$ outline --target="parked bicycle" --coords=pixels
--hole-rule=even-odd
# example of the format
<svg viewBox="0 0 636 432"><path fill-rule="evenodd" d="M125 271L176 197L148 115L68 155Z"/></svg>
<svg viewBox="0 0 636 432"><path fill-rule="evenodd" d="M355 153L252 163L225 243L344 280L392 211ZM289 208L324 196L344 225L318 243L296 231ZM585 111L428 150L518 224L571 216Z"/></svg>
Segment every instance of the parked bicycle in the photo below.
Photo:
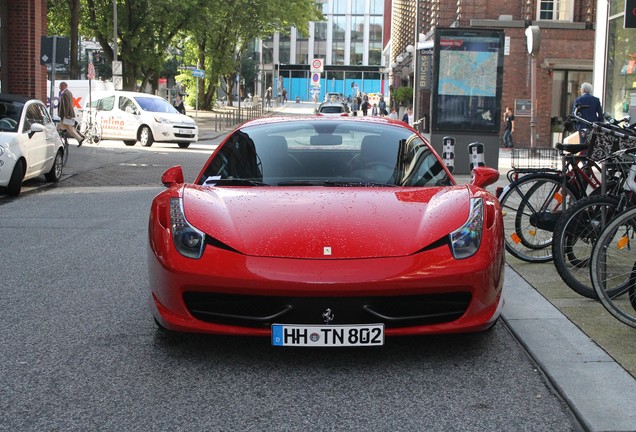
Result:
<svg viewBox="0 0 636 432"><path fill-rule="evenodd" d="M590 195L600 193L602 184L602 168L598 161L600 157L593 158L580 153L589 150L589 143L577 144L558 143L555 149L513 149L513 169L507 174L511 183L502 192L499 197L503 210L506 249L515 257L528 262L546 262L553 259L552 240L556 225L563 212L577 201ZM514 164L515 154L519 154L521 150L525 151L527 156L545 155L553 157L551 165L521 167ZM574 122L585 121L577 114L581 107L577 107L569 120ZM608 191L621 187L613 180L604 185ZM554 161L557 157L561 159L561 168L557 169Z"/></svg>
<svg viewBox="0 0 636 432"><path fill-rule="evenodd" d="M552 252L555 266L562 279L569 287L582 296L595 299L596 295L590 279L589 264L592 250L600 233L615 216L624 210L634 205L636 195L629 188L625 189L625 184L630 171L630 166L635 168L633 155L630 159L628 151L622 150L611 155L603 161L605 183L611 185L608 190L601 189L601 193L583 198L575 203L563 213L555 227L552 246ZM632 154L636 149L629 150Z"/></svg>
<svg viewBox="0 0 636 432"><path fill-rule="evenodd" d="M81 135L84 136L84 141L87 143L98 144L101 140L102 135L101 132L101 128L98 123L94 117L95 114L92 108L83 110L82 119L77 125L76 128Z"/></svg>
<svg viewBox="0 0 636 432"><path fill-rule="evenodd" d="M622 322L636 329L636 246L633 242L636 235L636 207L631 207L630 209L614 218L601 233L592 251L590 272L592 285L598 298L609 313Z"/></svg>

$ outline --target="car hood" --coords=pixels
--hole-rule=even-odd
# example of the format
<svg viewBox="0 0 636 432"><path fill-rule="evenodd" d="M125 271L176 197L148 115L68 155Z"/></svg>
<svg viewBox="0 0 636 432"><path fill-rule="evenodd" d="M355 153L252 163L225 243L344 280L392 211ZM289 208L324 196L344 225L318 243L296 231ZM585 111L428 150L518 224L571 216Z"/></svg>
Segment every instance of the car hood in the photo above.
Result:
<svg viewBox="0 0 636 432"><path fill-rule="evenodd" d="M243 254L252 256L318 259L343 259L404 256L415 253L441 239L465 223L468 217L470 192L466 186L435 188L348 188L326 187L322 188L274 187L208 187L189 185L183 188L184 209L188 222L208 235Z"/></svg>
<svg viewBox="0 0 636 432"><path fill-rule="evenodd" d="M173 124L178 124L187 125L192 127L196 127L196 121L189 116L178 113L158 113L147 111L143 111L146 113L155 117L167 120Z"/></svg>

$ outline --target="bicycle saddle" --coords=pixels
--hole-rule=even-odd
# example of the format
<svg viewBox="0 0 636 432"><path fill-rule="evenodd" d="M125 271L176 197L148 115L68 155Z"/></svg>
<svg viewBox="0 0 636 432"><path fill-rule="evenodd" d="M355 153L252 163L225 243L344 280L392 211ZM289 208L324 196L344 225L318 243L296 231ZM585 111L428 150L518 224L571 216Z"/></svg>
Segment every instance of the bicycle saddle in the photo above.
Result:
<svg viewBox="0 0 636 432"><path fill-rule="evenodd" d="M572 144L560 143L556 143L555 148L564 152L565 152L573 154L588 150L588 144Z"/></svg>

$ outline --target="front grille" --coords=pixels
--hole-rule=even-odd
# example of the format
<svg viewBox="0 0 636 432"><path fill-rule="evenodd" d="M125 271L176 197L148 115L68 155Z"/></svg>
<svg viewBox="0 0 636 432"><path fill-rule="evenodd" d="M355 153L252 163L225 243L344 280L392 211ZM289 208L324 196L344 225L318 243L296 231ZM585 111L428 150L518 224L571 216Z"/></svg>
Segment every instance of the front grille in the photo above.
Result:
<svg viewBox="0 0 636 432"><path fill-rule="evenodd" d="M402 296L344 297L276 297L186 292L183 298L189 312L196 318L205 322L253 328L267 328L273 323L288 324L324 324L322 317L327 308L333 312L334 320L330 323L335 325L354 324L384 323L386 328L398 328L451 322L462 316L468 307L471 299L471 294L466 292L458 293Z"/></svg>
<svg viewBox="0 0 636 432"><path fill-rule="evenodd" d="M174 136L180 138L191 138L194 134L196 129L192 126L174 126ZM188 130L188 133L186 134L179 133L180 130Z"/></svg>

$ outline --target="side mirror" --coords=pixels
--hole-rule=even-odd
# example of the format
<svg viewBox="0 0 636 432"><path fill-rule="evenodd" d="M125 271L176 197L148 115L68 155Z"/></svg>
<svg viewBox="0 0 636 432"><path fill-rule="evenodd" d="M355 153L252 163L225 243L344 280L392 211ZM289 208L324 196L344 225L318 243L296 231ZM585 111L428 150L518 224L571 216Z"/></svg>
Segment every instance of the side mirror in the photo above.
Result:
<svg viewBox="0 0 636 432"><path fill-rule="evenodd" d="M30 126L28 134L29 138L32 138L33 135L38 132L44 132L46 129L47 128L43 125L39 123L34 123Z"/></svg>
<svg viewBox="0 0 636 432"><path fill-rule="evenodd" d="M166 170L162 176L161 180L164 186L169 187L180 184L184 184L184 178L183 174L182 167L178 165L170 168Z"/></svg>
<svg viewBox="0 0 636 432"><path fill-rule="evenodd" d="M470 184L474 185L483 189L484 188L494 183L498 180L500 175L498 171L493 168L482 166L478 166L472 169Z"/></svg>

